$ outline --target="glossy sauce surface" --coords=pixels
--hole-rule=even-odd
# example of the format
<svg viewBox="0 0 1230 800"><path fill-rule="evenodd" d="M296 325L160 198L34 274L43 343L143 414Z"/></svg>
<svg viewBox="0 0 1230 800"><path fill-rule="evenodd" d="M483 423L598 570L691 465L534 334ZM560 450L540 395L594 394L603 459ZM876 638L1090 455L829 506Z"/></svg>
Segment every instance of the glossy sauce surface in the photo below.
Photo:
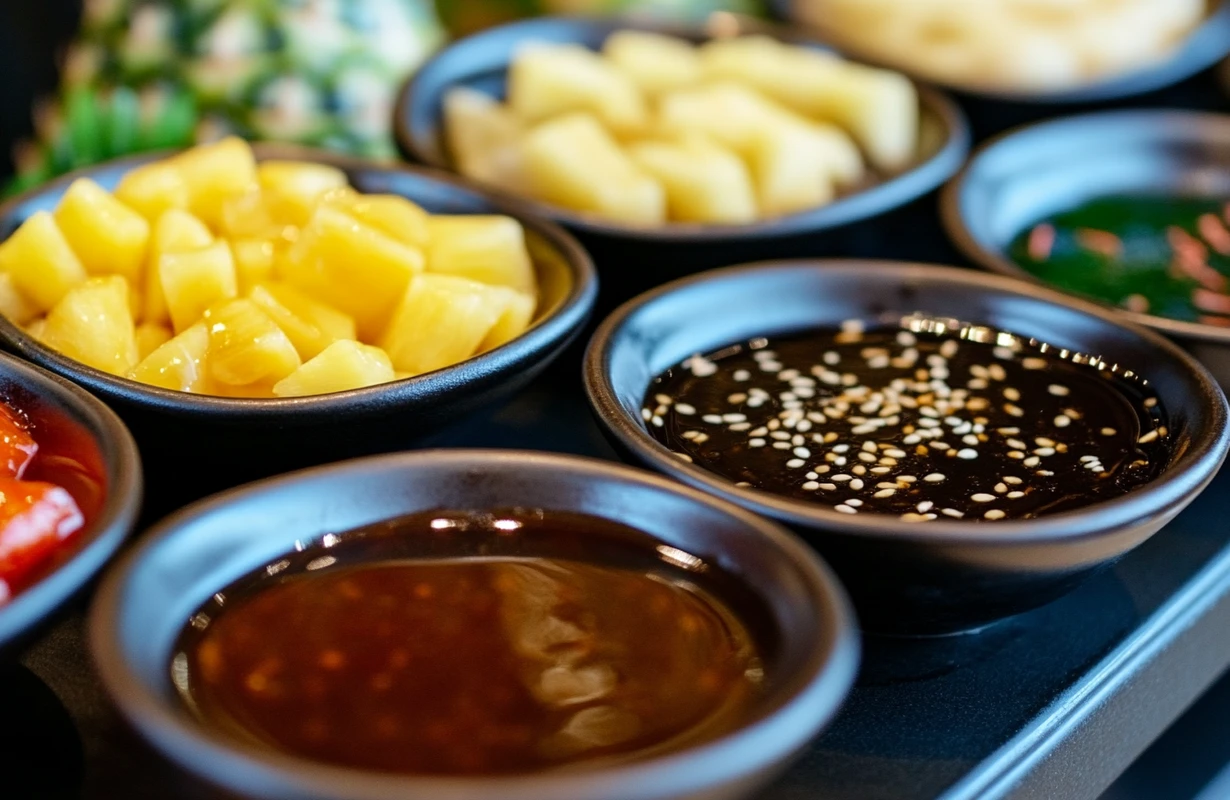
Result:
<svg viewBox="0 0 1230 800"><path fill-rule="evenodd" d="M676 366L652 381L641 412L649 432L681 458L747 487L830 506L843 514L886 513L919 523L942 518L989 520L1032 517L1074 509L1123 494L1155 478L1167 461L1170 444L1163 411L1145 383L1104 362L1031 344L989 329L908 317L901 326L866 330L861 323L733 344Z"/></svg>
<svg viewBox="0 0 1230 800"><path fill-rule="evenodd" d="M209 724L270 747L323 762L389 772L454 775L519 773L585 762L641 758L727 733L743 721L763 679L757 647L742 622L702 586L707 564L674 550L666 560L655 548L606 541L598 561L512 555L506 540L562 532L593 538L614 525L584 517L523 516L512 512L497 518L452 514L418 515L357 536L358 546L349 547L346 534L330 547L309 548L222 592L196 615L182 637L171 675L191 708ZM377 553L394 556L397 536L439 540L452 536L506 539L481 555L462 558L375 560Z"/></svg>

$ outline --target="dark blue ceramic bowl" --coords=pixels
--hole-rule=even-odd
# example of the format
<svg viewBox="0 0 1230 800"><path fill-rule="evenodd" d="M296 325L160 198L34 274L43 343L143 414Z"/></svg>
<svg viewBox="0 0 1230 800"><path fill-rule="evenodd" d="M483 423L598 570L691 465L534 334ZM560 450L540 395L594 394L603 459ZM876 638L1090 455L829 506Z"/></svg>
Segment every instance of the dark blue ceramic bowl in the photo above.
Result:
<svg viewBox="0 0 1230 800"><path fill-rule="evenodd" d="M901 633L939 633L972 628L1046 603L1148 538L1182 510L1213 479L1230 446L1226 400L1207 372L1182 350L1155 333L1124 322L1105 309L1023 281L948 267L851 260L764 263L713 271L667 285L625 304L598 327L586 354L585 383L593 411L616 447L633 459L681 481L792 527L816 546L841 576L867 630ZM676 457L647 432L639 409L653 377L691 355L750 338L837 324L846 319L916 311L983 324L1083 353L1097 354L1146 374L1168 414L1178 448L1158 479L1124 496L1075 511L1026 520L963 522L943 518L920 525L885 515L844 515L829 507L744 488Z"/></svg>
<svg viewBox="0 0 1230 800"><path fill-rule="evenodd" d="M0 355L0 398L27 413L36 440L41 439L39 458L45 459L58 456L85 459L98 465L104 482L102 504L77 534L36 574L34 583L17 592L6 604L0 604L0 659L16 654L18 647L30 638L49 617L85 586L120 546L135 524L142 502L142 469L135 442L121 421L105 405L72 383L6 355Z"/></svg>
<svg viewBox="0 0 1230 800"><path fill-rule="evenodd" d="M252 797L324 800L725 800L746 796L771 779L833 717L854 681L859 647L849 603L830 571L799 541L772 522L662 478L607 462L533 452L443 450L369 458L308 470L234 490L194 505L159 524L109 575L96 596L89 623L90 642L103 684L135 727L168 757L205 779ZM746 725L728 736L672 754L617 766L489 778L420 778L371 773L320 764L275 752L203 727L182 702L172 682L170 664L176 639L194 611L216 591L296 548L296 544L395 517L436 508L489 509L511 507L540 508L601 516L643 531L649 538L718 564L756 597L773 629L765 656L770 681ZM457 556L474 555L459 536Z"/></svg>

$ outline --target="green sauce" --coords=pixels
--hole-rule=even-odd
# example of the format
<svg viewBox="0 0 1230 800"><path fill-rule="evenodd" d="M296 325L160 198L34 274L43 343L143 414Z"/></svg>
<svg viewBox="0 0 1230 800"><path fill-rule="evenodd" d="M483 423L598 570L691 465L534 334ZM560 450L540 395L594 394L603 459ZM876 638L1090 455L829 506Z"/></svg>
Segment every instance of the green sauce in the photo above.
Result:
<svg viewBox="0 0 1230 800"><path fill-rule="evenodd" d="M1035 276L1062 289L1143 313L1179 320L1230 327L1230 203L1219 199L1154 196L1112 196L1094 200L1030 227L1017 236L1010 248L1011 259Z"/></svg>

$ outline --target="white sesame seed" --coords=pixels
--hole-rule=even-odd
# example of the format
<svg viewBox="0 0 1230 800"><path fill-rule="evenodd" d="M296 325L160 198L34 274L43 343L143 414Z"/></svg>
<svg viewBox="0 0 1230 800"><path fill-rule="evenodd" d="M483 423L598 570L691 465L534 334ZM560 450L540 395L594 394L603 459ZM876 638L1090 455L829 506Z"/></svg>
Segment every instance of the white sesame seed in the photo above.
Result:
<svg viewBox="0 0 1230 800"><path fill-rule="evenodd" d="M1055 441L1049 438L1045 437L1036 437L1034 441L1038 446L1045 447L1053 447L1057 444Z"/></svg>
<svg viewBox="0 0 1230 800"><path fill-rule="evenodd" d="M727 401L730 404L740 404L744 402L748 399L748 395L744 393L735 393L728 396Z"/></svg>
<svg viewBox="0 0 1230 800"><path fill-rule="evenodd" d="M1017 499L1025 496L1025 492L1024 492L1018 490L1007 493L1007 497L1011 499Z"/></svg>
<svg viewBox="0 0 1230 800"><path fill-rule="evenodd" d="M1028 370L1039 370L1047 368L1047 360L1040 358L1032 357L1023 359L1021 363L1024 368Z"/></svg>
<svg viewBox="0 0 1230 800"><path fill-rule="evenodd" d="M868 452L864 451L858 453L858 458L862 461L869 463L875 463L877 460L876 456Z"/></svg>
<svg viewBox="0 0 1230 800"><path fill-rule="evenodd" d="M1062 414L1054 417L1053 423L1056 427L1063 428L1068 427L1071 423L1071 418L1066 415Z"/></svg>
<svg viewBox="0 0 1230 800"><path fill-rule="evenodd" d="M914 482L918 479L912 475L902 475L897 478L898 482L909 484Z"/></svg>
<svg viewBox="0 0 1230 800"><path fill-rule="evenodd" d="M992 502L996 499L994 495L985 493L977 493L971 496L971 500L975 502L982 503Z"/></svg>
<svg viewBox="0 0 1230 800"><path fill-rule="evenodd" d="M846 504L855 507L859 507L863 506L863 500L855 498L855 499L846 500Z"/></svg>
<svg viewBox="0 0 1230 800"><path fill-rule="evenodd" d="M886 498L890 497L894 495L896 490L894 489L884 489L879 491L875 492L873 496L877 498Z"/></svg>
<svg viewBox="0 0 1230 800"><path fill-rule="evenodd" d="M806 464L805 460L799 458L795 458L797 459L792 459L786 462L786 467L793 469L801 467Z"/></svg>
<svg viewBox="0 0 1230 800"><path fill-rule="evenodd" d="M842 474L832 475L832 480L838 482L842 482L851 481L852 479L850 475Z"/></svg>
<svg viewBox="0 0 1230 800"><path fill-rule="evenodd" d="M810 458L811 452L808 448L800 446L794 448L793 453L798 457L804 459Z"/></svg>
<svg viewBox="0 0 1230 800"><path fill-rule="evenodd" d="M1020 485L1023 481L1019 477L1011 476L1004 476L1003 480L1007 483L1013 485Z"/></svg>
<svg viewBox="0 0 1230 800"><path fill-rule="evenodd" d="M1002 482L995 484L994 490L998 493L1003 493L1007 491L1007 485Z"/></svg>
<svg viewBox="0 0 1230 800"><path fill-rule="evenodd" d="M674 406L676 413L687 416L693 415L696 413L696 409L692 405L685 403L679 403Z"/></svg>
<svg viewBox="0 0 1230 800"><path fill-rule="evenodd" d="M1006 444L1010 447L1019 450L1023 450L1029 446L1023 441L1015 438L1011 438L1006 441Z"/></svg>
<svg viewBox="0 0 1230 800"><path fill-rule="evenodd" d="M1055 454L1055 449L1050 447L1043 447L1033 450L1034 455L1044 457L1049 457Z"/></svg>
<svg viewBox="0 0 1230 800"><path fill-rule="evenodd" d="M888 488L897 489L897 483L882 482L876 484L876 489L884 489Z"/></svg>
<svg viewBox="0 0 1230 800"><path fill-rule="evenodd" d="M1148 409L1150 409L1156 406L1159 400L1155 397L1148 397L1143 402L1143 406Z"/></svg>
<svg viewBox="0 0 1230 800"><path fill-rule="evenodd" d="M964 516L963 512L952 508L945 508L941 510L944 515L955 518L961 518Z"/></svg>
<svg viewBox="0 0 1230 800"><path fill-rule="evenodd" d="M1116 429L1109 427L1105 427L1101 429L1102 436L1113 436L1117 433Z"/></svg>
<svg viewBox="0 0 1230 800"><path fill-rule="evenodd" d="M962 459L971 460L978 458L978 451L968 448L964 448L957 452L957 456Z"/></svg>
<svg viewBox="0 0 1230 800"><path fill-rule="evenodd" d="M1009 400L1014 402L1019 401L1021 396L1019 391L1012 387L1008 387L1003 390L1003 396Z"/></svg>
<svg viewBox="0 0 1230 800"><path fill-rule="evenodd" d="M884 451L884 455L894 458L903 458L907 457L907 453L899 449L893 448L889 448Z"/></svg>
<svg viewBox="0 0 1230 800"><path fill-rule="evenodd" d="M1142 444L1152 442L1158 438L1158 434L1156 430L1154 430L1146 433L1137 439L1138 443Z"/></svg>
<svg viewBox="0 0 1230 800"><path fill-rule="evenodd" d="M929 511L933 508L934 504L933 502L928 500L929 501L923 501L917 504L916 508L919 513L925 513Z"/></svg>
<svg viewBox="0 0 1230 800"><path fill-rule="evenodd" d="M815 481L808 481L803 483L801 488L806 491L814 491L820 488L820 484Z"/></svg>
<svg viewBox="0 0 1230 800"><path fill-rule="evenodd" d="M792 446L788 441L775 441L772 445L773 449L786 450L790 450Z"/></svg>
<svg viewBox="0 0 1230 800"><path fill-rule="evenodd" d="M826 491L832 491L836 490L837 486L832 483L820 483L820 488Z"/></svg>
<svg viewBox="0 0 1230 800"><path fill-rule="evenodd" d="M740 422L729 425L729 430L735 432L743 432L748 430L751 426L751 424L747 422Z"/></svg>
<svg viewBox="0 0 1230 800"><path fill-rule="evenodd" d="M655 415L651 419L651 424L657 427L663 427L664 423L663 419L659 416Z"/></svg>
<svg viewBox="0 0 1230 800"><path fill-rule="evenodd" d="M674 452L673 450L673 454L679 459L691 464L693 460L690 455L680 452Z"/></svg>
<svg viewBox="0 0 1230 800"><path fill-rule="evenodd" d="M855 478L850 481L850 488L856 491L860 490L864 488L864 483L860 478Z"/></svg>
<svg viewBox="0 0 1230 800"><path fill-rule="evenodd" d="M1031 456L1023 461L1025 467L1033 467L1037 466L1040 462L1040 458L1036 456Z"/></svg>
<svg viewBox="0 0 1230 800"><path fill-rule="evenodd" d="M879 466L870 469L869 471L873 474L878 475L883 475L887 474L891 472L891 467L885 466Z"/></svg>
<svg viewBox="0 0 1230 800"><path fill-rule="evenodd" d="M936 483L941 482L945 480L946 476L940 473L932 473L925 476L923 480L930 483Z"/></svg>
<svg viewBox="0 0 1230 800"><path fill-rule="evenodd" d="M766 440L762 438L753 438L748 440L748 446L751 447L756 448L765 446Z"/></svg>
<svg viewBox="0 0 1230 800"><path fill-rule="evenodd" d="M855 514L857 513L856 509L848 505L844 504L839 504L834 507L836 511L846 514Z"/></svg>
<svg viewBox="0 0 1230 800"><path fill-rule="evenodd" d="M723 422L723 418L719 415L711 414L706 415L702 416L702 420L707 423L712 424L719 424Z"/></svg>
<svg viewBox="0 0 1230 800"><path fill-rule="evenodd" d="M1003 519L1006 515L1004 511L996 509L991 509L984 514L985 519L996 520Z"/></svg>
<svg viewBox="0 0 1230 800"><path fill-rule="evenodd" d="M642 408L641 413L642 419L647 422L652 418L653 414L652 410L648 408Z"/></svg>
<svg viewBox="0 0 1230 800"><path fill-rule="evenodd" d="M1019 407L1010 403L1008 403L1003 406L1005 412L1012 416L1017 417L1024 416L1024 411Z"/></svg>

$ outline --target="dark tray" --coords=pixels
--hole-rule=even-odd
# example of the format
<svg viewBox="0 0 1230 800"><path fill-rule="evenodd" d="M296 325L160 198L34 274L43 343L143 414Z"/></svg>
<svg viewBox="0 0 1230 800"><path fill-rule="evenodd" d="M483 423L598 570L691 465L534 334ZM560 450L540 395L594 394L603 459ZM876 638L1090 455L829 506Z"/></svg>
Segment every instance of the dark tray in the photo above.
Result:
<svg viewBox="0 0 1230 800"><path fill-rule="evenodd" d="M869 639L859 684L834 724L761 800L914 800L1016 797L1077 799L1097 797L1230 663L1230 468L1182 516L1148 542L1066 598L978 633L937 639ZM8 800L76 798L87 800L205 800L226 797L153 753L122 721L96 680L83 639L83 601L30 648L19 665L0 669L0 796ZM580 349L576 347L507 406L435 436L429 445L522 447L615 458L588 415L579 380ZM843 255L964 263L943 240L933 195L852 233ZM1163 106L1227 110L1227 101L1208 72L1171 90L1117 106ZM1056 111L967 101L979 138Z"/></svg>

